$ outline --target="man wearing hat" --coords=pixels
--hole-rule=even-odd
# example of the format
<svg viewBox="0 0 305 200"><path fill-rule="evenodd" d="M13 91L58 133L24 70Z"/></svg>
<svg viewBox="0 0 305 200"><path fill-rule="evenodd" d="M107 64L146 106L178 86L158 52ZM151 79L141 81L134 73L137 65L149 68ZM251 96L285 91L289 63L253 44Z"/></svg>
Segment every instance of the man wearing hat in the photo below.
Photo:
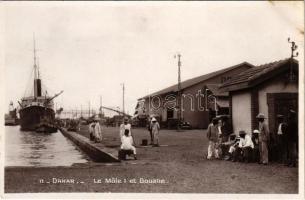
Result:
<svg viewBox="0 0 305 200"><path fill-rule="evenodd" d="M268 143L270 139L269 128L265 121L265 115L261 113L259 113L256 117L259 123L259 145L260 159L260 163L266 165L268 164Z"/></svg>
<svg viewBox="0 0 305 200"><path fill-rule="evenodd" d="M277 114L278 125L277 134L277 142L278 158L280 162L285 163L287 160L288 147L287 140L287 125L288 124L284 123L284 116L279 114L278 116Z"/></svg>
<svg viewBox="0 0 305 200"><path fill-rule="evenodd" d="M156 119L156 118L153 117L151 121L152 122L151 127L152 132L153 136L153 146L157 146L158 148L159 144L159 136L160 126Z"/></svg>
<svg viewBox="0 0 305 200"><path fill-rule="evenodd" d="M122 143L122 139L125 134L125 130L128 130L129 136L132 136L131 129L131 123L130 125L129 120L126 116L124 119L124 124L123 122L120 126L120 138Z"/></svg>

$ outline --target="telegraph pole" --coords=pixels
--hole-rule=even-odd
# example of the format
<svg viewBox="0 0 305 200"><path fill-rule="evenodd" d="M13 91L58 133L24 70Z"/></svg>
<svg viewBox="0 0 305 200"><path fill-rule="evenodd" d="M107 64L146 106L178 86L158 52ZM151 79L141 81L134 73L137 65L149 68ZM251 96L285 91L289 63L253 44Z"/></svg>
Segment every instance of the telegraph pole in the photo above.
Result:
<svg viewBox="0 0 305 200"><path fill-rule="evenodd" d="M100 111L101 117L103 113L102 102L102 96L100 96Z"/></svg>
<svg viewBox="0 0 305 200"><path fill-rule="evenodd" d="M123 117L125 117L125 87L124 83L122 83L123 91L123 103L122 107L123 113Z"/></svg>
<svg viewBox="0 0 305 200"><path fill-rule="evenodd" d="M295 53L295 52L298 47L295 43L294 41L290 41L290 38L288 38L288 41L291 45L291 51L290 66L290 70L289 79L291 82L294 81L295 77L293 75L293 71L292 66L293 58L298 56L298 52Z"/></svg>
<svg viewBox="0 0 305 200"><path fill-rule="evenodd" d="M89 109L88 116L89 114L88 119L90 118L90 113L91 115L90 111L91 107L90 102L89 100Z"/></svg>
<svg viewBox="0 0 305 200"><path fill-rule="evenodd" d="M178 102L177 100L178 106L177 105L178 111L177 110L178 119L178 124L177 129L180 130L181 120L181 113L182 115L181 107L182 109L181 100L181 55L179 52L178 54L174 56L178 58Z"/></svg>

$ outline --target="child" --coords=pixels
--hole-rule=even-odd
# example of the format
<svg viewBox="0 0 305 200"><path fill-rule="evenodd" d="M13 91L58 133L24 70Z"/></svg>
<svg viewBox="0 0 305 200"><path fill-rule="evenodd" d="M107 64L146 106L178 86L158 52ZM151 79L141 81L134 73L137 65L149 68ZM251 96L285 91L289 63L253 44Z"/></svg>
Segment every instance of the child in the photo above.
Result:
<svg viewBox="0 0 305 200"><path fill-rule="evenodd" d="M133 145L133 139L131 135L129 134L129 130L127 129L125 129L124 136L123 135L122 140L121 149L126 150L131 150L133 151L134 159L137 160L136 153L136 149Z"/></svg>

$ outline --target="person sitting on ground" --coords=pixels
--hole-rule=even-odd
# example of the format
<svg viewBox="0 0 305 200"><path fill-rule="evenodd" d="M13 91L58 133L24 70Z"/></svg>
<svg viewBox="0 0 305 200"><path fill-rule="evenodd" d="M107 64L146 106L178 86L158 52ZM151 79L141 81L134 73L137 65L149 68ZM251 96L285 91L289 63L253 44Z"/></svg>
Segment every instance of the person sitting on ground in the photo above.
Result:
<svg viewBox="0 0 305 200"><path fill-rule="evenodd" d="M236 142L236 136L235 134L231 134L229 137L229 138L227 142L223 142L221 145L222 149L223 149L227 150L222 152L224 152L224 160L229 160L233 158L230 156L232 156L230 152L229 154L229 150L232 145Z"/></svg>
<svg viewBox="0 0 305 200"><path fill-rule="evenodd" d="M234 142L230 147L228 152L229 156L229 160L234 161L234 153L236 150L239 144L240 138L241 137L237 136L234 141Z"/></svg>
<svg viewBox="0 0 305 200"><path fill-rule="evenodd" d="M254 150L254 145L252 141L252 139L250 133L246 133L244 143L242 144L243 160L244 161L247 163L251 161L252 154L253 148Z"/></svg>
<svg viewBox="0 0 305 200"><path fill-rule="evenodd" d="M134 157L135 161L137 159L136 154L136 149L134 145L133 147L133 139L131 135L130 136L130 132L127 128L124 133L124 137L123 135L122 140L121 149L124 150L132 150L133 152Z"/></svg>
<svg viewBox="0 0 305 200"><path fill-rule="evenodd" d="M237 146L235 151L234 152L233 157L233 161L239 161L239 162L243 161L243 147L245 144L245 138L246 132L242 130L243 131L239 131L239 135L240 137L239 142Z"/></svg>
<svg viewBox="0 0 305 200"><path fill-rule="evenodd" d="M244 135L245 135L244 131L240 131L238 136L237 136L234 144L230 147L229 152L231 160L232 161L234 162L239 161L241 160L242 150L242 146L244 143Z"/></svg>

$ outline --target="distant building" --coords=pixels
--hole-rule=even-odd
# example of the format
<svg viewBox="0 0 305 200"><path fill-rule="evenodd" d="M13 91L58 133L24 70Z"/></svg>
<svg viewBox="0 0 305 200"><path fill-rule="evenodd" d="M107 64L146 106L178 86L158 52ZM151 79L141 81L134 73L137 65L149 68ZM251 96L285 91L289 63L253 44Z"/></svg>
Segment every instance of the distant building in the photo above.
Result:
<svg viewBox="0 0 305 200"><path fill-rule="evenodd" d="M245 62L243 63L194 78L181 82L182 104L182 121L189 122L193 128L207 128L210 121L211 117L215 116L217 109L217 114L229 114L229 96L228 92L219 92L218 86L229 80L234 76L255 66ZM177 120L177 103L178 85L176 84L138 99L138 103L136 107L135 118L145 120L148 115L153 115L158 117L162 125L165 126L170 127L173 122ZM214 103L216 98L216 104Z"/></svg>
<svg viewBox="0 0 305 200"><path fill-rule="evenodd" d="M299 65L297 60L291 59L285 59L251 68L234 77L229 81L220 86L220 90L224 92L229 92L230 104L230 113L234 132L236 133L241 130L245 130L247 132L252 132L253 130L258 128L258 123L256 117L258 113L263 113L267 118L267 122L269 125L271 136L274 140L278 126L276 118L278 114L284 115L287 122L287 118L290 108L297 112L298 110L298 69Z"/></svg>

